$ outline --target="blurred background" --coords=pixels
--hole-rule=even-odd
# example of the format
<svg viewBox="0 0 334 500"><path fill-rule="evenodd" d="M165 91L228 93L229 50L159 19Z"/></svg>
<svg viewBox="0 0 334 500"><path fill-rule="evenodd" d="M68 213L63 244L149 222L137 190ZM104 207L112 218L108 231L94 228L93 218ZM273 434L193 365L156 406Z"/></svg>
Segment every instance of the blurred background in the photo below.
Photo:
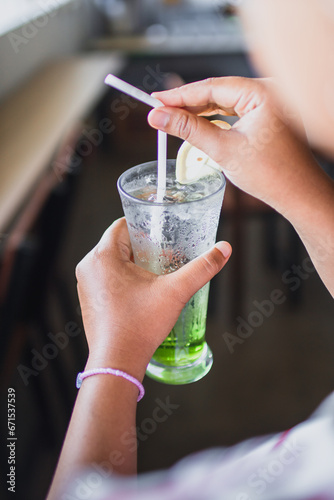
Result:
<svg viewBox="0 0 334 500"><path fill-rule="evenodd" d="M95 245L106 228L123 213L115 184L119 175L130 166L156 158L156 133L146 123L147 107L103 85L105 75L111 72L150 93L212 76L255 76L234 2L210 0L2 0L0 7L0 118L0 278L1 436L1 498L6 498L8 465L7 390L14 387L16 399L16 499L33 500L44 499L53 474L76 396L75 377L84 368L87 352L76 291L74 268L81 258ZM266 206L228 184L217 237L231 242L234 250L228 266L212 281L206 337L214 355L214 367L202 381L186 386L166 386L145 378L146 396L138 406L139 472L168 467L187 454L212 446L228 446L252 436L284 430L305 419L334 388L333 356L334 349L332 300L308 260L302 244L289 223ZM158 423L153 419L159 400L175 405L166 421ZM169 157L174 159L181 141L169 137ZM317 155L324 169L333 176L332 162Z"/></svg>

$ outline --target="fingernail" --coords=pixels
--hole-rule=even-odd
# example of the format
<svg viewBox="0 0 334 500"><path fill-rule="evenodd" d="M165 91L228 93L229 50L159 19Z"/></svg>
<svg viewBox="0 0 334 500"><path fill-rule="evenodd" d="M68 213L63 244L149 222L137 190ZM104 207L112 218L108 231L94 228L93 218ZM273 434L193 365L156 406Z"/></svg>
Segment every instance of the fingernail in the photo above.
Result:
<svg viewBox="0 0 334 500"><path fill-rule="evenodd" d="M216 248L221 252L224 257L224 258L228 258L231 254L232 253L232 249L231 245L227 242L223 241L219 242L218 241L215 245L215 249Z"/></svg>
<svg viewBox="0 0 334 500"><path fill-rule="evenodd" d="M154 127L154 128L163 129L167 126L170 118L170 114L164 110L163 110L159 108L158 109L154 109L149 113L148 118L150 125Z"/></svg>

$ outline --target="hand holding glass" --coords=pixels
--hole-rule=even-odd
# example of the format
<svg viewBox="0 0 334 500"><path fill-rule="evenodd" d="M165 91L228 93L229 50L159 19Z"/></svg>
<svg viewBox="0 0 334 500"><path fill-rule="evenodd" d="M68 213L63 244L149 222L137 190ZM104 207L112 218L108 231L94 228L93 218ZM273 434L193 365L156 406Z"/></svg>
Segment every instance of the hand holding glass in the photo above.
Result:
<svg viewBox="0 0 334 500"><path fill-rule="evenodd" d="M209 175L192 184L182 185L175 181L175 160L167 160L167 180L166 193L162 203L157 203L157 161L152 161L132 168L122 174L118 181L118 187L129 231L135 262L139 266L159 275L173 272L191 260L202 254L214 245L225 187L225 180L222 174L215 170ZM186 384L200 379L210 370L212 363L212 353L206 342L205 337L209 284L207 284L194 295L183 309L174 327L166 339L156 351L147 368L147 375L156 380L170 384Z"/></svg>

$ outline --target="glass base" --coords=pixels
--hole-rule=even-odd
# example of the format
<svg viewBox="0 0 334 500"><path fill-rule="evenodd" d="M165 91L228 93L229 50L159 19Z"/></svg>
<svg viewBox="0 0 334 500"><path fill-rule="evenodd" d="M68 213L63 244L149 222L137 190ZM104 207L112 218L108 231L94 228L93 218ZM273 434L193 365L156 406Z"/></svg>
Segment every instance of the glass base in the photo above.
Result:
<svg viewBox="0 0 334 500"><path fill-rule="evenodd" d="M188 384L199 380L205 376L209 371L213 363L213 358L211 350L207 344L205 343L203 350L200 357L197 360L190 364L181 366L170 366L159 363L152 359L147 367L146 374L149 377L159 382L172 385L179 385Z"/></svg>

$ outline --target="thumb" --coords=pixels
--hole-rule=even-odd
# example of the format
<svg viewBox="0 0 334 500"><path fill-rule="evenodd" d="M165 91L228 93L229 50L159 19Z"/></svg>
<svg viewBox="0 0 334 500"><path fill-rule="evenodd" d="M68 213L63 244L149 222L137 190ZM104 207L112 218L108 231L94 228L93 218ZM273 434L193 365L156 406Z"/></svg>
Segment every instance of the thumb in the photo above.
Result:
<svg viewBox="0 0 334 500"><path fill-rule="evenodd" d="M234 158L235 152L240 143L240 136L237 130L232 129L228 130L224 130L211 123L205 118L194 114L182 108L166 107L159 107L153 109L148 116L148 122L154 128L162 130L172 135L177 136L203 151L219 164L225 167L227 162Z"/></svg>
<svg viewBox="0 0 334 500"><path fill-rule="evenodd" d="M168 275L169 280L173 283L173 288L178 290L179 296L182 302L186 303L194 294L214 277L226 264L232 252L232 248L228 242L218 242L212 249L190 262L172 274Z"/></svg>

